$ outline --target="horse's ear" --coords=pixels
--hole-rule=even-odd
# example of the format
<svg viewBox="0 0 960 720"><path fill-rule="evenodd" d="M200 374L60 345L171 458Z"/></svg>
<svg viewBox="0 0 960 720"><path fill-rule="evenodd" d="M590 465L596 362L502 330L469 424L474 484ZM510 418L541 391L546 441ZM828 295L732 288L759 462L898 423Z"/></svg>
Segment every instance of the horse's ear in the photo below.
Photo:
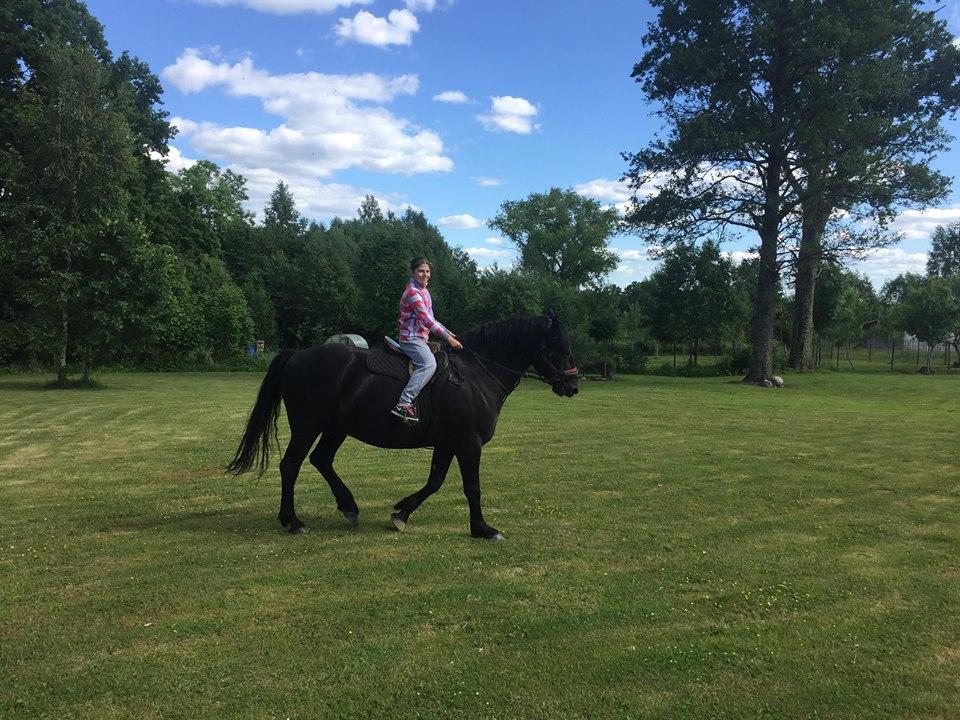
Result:
<svg viewBox="0 0 960 720"><path fill-rule="evenodd" d="M556 314L552 306L547 306L544 313L546 317L552 321L556 321Z"/></svg>

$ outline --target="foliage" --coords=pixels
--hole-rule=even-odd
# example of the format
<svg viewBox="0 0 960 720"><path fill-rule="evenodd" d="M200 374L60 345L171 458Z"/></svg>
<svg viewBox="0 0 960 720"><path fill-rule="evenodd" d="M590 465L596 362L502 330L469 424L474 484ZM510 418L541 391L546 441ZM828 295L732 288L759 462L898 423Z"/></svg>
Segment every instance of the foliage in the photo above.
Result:
<svg viewBox="0 0 960 720"><path fill-rule="evenodd" d="M644 37L646 52L633 71L650 99L660 103L670 136L626 157L630 165L627 175L636 193L628 222L654 243L687 242L695 238L750 232L759 235L760 268L753 326L754 359L748 376L754 381L769 377L779 275L778 253L802 224L802 253L819 255L822 230L835 211L860 208L882 225L894 212L896 203L925 203L944 195L946 179L928 167L929 156L944 147L946 136L939 122L959 101L960 53L943 23L906 0L874 3L866 14L862 2L767 2L763 0L656 0L659 15ZM813 289L819 260L807 260L801 268L805 303ZM889 241L883 234L845 234L860 242Z"/></svg>
<svg viewBox="0 0 960 720"><path fill-rule="evenodd" d="M938 226L934 231L931 238L931 247L928 257L926 269L929 276L953 276L960 275L960 222L956 222L946 226Z"/></svg>
<svg viewBox="0 0 960 720"><path fill-rule="evenodd" d="M932 369L933 346L949 340L960 323L960 306L950 279L935 276L927 278L914 276L907 278L902 291L902 299L900 305L900 324L903 329L928 346L927 367L928 372Z"/></svg>
<svg viewBox="0 0 960 720"><path fill-rule="evenodd" d="M608 249L608 238L617 230L618 214L614 208L604 208L595 200L584 197L572 190L563 190L554 187L542 194L533 192L525 200L504 202L498 214L487 223L490 228L502 232L521 252L520 264L525 269L548 276L561 285L575 288L597 283L616 266L616 256Z"/></svg>

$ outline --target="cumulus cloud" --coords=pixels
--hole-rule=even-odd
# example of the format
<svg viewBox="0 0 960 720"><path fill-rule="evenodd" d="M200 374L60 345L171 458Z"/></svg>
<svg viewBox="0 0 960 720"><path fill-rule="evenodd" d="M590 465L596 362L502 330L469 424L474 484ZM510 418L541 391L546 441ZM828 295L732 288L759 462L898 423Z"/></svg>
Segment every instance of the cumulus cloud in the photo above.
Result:
<svg viewBox="0 0 960 720"><path fill-rule="evenodd" d="M477 177L473 179L477 185L481 187L497 187L502 185L502 181L498 178L486 177Z"/></svg>
<svg viewBox="0 0 960 720"><path fill-rule="evenodd" d="M277 14L328 13L343 7L368 4L373 0L193 0L205 5L223 6L240 6L266 13Z"/></svg>
<svg viewBox="0 0 960 720"><path fill-rule="evenodd" d="M625 182L617 180L599 178L583 183L579 184L574 187L575 191L581 195L595 200L616 203L626 202L632 195L631 191Z"/></svg>
<svg viewBox="0 0 960 720"><path fill-rule="evenodd" d="M469 214L461 214L459 215L440 217L437 222L438 226L444 227L448 227L452 229L474 229L484 226L482 221Z"/></svg>
<svg viewBox="0 0 960 720"><path fill-rule="evenodd" d="M504 244L504 239L493 237L488 238L484 238L484 242L492 245L500 246Z"/></svg>
<svg viewBox="0 0 960 720"><path fill-rule="evenodd" d="M437 0L405 0L405 7L412 12L431 12L437 7Z"/></svg>
<svg viewBox="0 0 960 720"><path fill-rule="evenodd" d="M878 291L884 283L903 273L909 272L922 274L926 271L927 253L923 252L913 252L897 248L881 248L868 251L864 260L849 263L850 269L867 276Z"/></svg>
<svg viewBox="0 0 960 720"><path fill-rule="evenodd" d="M335 217L348 218L356 216L358 209L367 195L375 196L383 210L392 210L399 213L411 206L400 196L393 194L382 194L368 188L361 188L339 183L322 183L314 178L283 176L269 168L246 168L242 173L247 181L247 189L249 197L248 208L261 213L278 181L284 180L295 200L298 211L307 218L330 218Z"/></svg>
<svg viewBox="0 0 960 720"><path fill-rule="evenodd" d="M893 223L892 228L896 231L902 233L905 238L917 240L926 240L930 237L937 226L946 225L960 220L960 204L945 208L933 208L922 210L908 210L899 215Z"/></svg>
<svg viewBox="0 0 960 720"><path fill-rule="evenodd" d="M443 144L437 133L417 128L378 105L389 102L397 96L415 94L419 80L414 74L388 78L369 73L356 75L325 75L317 73L274 75L255 67L250 57L235 64L213 63L195 50L188 50L162 72L163 80L188 94L219 86L229 96L258 98L266 112L282 117L280 125L268 130L249 127L224 127L214 123L174 117L173 122L194 150L247 175L250 169L266 168L289 180L331 177L334 172L348 168L387 173L416 173L452 170L453 162L443 154Z"/></svg>
<svg viewBox="0 0 960 720"><path fill-rule="evenodd" d="M471 257L479 262L484 261L488 262L506 258L510 256L511 252L505 249L497 249L486 247L469 247L464 249Z"/></svg>
<svg viewBox="0 0 960 720"><path fill-rule="evenodd" d="M613 272L613 279L619 284L624 286L632 282L644 279L650 275L656 268L658 261L651 253L650 249L633 249L611 248L618 258L618 265Z"/></svg>
<svg viewBox="0 0 960 720"><path fill-rule="evenodd" d="M496 132L511 132L521 134L528 134L540 128L534 122L539 109L523 97L499 96L491 98L491 108L488 114L476 116L486 130Z"/></svg>
<svg viewBox="0 0 960 720"><path fill-rule="evenodd" d="M196 164L197 160L185 157L180 150L170 145L168 154L164 156L154 151L150 151L150 156L154 159L164 162L166 170L171 173L176 173L180 171L191 167Z"/></svg>
<svg viewBox="0 0 960 720"><path fill-rule="evenodd" d="M468 103L471 101L466 94L461 91L445 91L435 95L431 98L435 101L454 104L463 104Z"/></svg>
<svg viewBox="0 0 960 720"><path fill-rule="evenodd" d="M754 260L759 256L757 251L750 251L739 250L735 251L729 251L721 253L728 259L731 260L734 264L738 265L745 260Z"/></svg>
<svg viewBox="0 0 960 720"><path fill-rule="evenodd" d="M391 10L386 18L376 16L366 11L360 11L352 18L341 18L335 28L337 36L343 40L381 47L392 45L411 45L413 33L418 32L420 28L416 16L406 9Z"/></svg>
<svg viewBox="0 0 960 720"><path fill-rule="evenodd" d="M634 192L626 181L599 178L574 186L575 191L584 196L608 204L616 209L621 215L625 215L629 209ZM666 174L647 181L637 189L636 194L639 198L651 197L667 179Z"/></svg>

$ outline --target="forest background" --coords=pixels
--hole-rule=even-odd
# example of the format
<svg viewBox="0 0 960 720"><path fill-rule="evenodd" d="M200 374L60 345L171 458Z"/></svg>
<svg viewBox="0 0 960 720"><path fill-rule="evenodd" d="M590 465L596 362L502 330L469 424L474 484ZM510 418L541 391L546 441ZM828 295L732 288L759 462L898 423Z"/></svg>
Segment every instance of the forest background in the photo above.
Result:
<svg viewBox="0 0 960 720"><path fill-rule="evenodd" d="M849 175L825 186L835 200L821 223L813 262L817 289L804 311L811 325L803 330L795 279L810 260L803 252L813 173L801 164L824 155L796 117L797 179L783 183L772 256L735 259L721 251L722 229L702 227L726 201L728 222L751 198L705 193L711 176L693 177L710 154L667 142L625 157L625 175L636 192L627 214L571 189L553 187L504 204L487 225L514 243L519 259L511 267L479 267L466 251L451 245L421 210L393 211L368 195L353 218L320 223L302 217L288 184L278 181L259 220L249 208L246 178L205 159L173 173L163 163L176 130L162 106L162 84L146 64L126 52L116 57L107 46L102 27L81 2L20 0L4 7L0 67L0 365L56 368L61 383L73 368L88 376L95 366L171 369L259 366L244 353L259 338L270 348L314 346L337 333L359 333L372 341L395 330L396 304L410 258L426 254L435 264L433 291L438 315L455 330L518 314L534 314L553 306L568 325L580 366L601 372L646 370L651 355L681 353L687 372L752 373L811 363L811 338L832 348L864 342L903 343L905 333L926 342L930 355L939 343L952 342L960 355L960 228L954 224L936 230L926 276L904 274L879 289L842 265L865 250L896 242L888 222L904 207L928 205L946 196L950 182L928 164L948 140L939 123L957 108L957 48L942 22L913 3L887 2L888 18L912 28L900 43L911 53L900 67L907 79L897 93L867 97L879 118L900 130L885 139L896 147L864 150L871 161L900 169L852 194ZM658 97L674 130L704 117L671 113L704 78L679 78L655 59L667 40L651 25L635 75L650 97ZM621 287L608 281L618 262L609 239L624 229L646 235L661 263L649 278ZM756 358L760 330L772 339L765 360ZM717 8L690 2L687 21ZM704 35L699 49L708 53L726 39ZM718 202L693 209L680 201L685 195ZM803 355L788 358L803 333L809 334ZM639 192L659 172L659 195ZM762 218L746 212L747 224L762 229ZM672 3L654 3L668 19ZM767 12L762 3L747 4L751 13ZM720 357L703 370L700 356ZM818 117L817 138L831 120ZM840 7L821 21L843 19ZM664 183L665 172L687 184Z"/></svg>

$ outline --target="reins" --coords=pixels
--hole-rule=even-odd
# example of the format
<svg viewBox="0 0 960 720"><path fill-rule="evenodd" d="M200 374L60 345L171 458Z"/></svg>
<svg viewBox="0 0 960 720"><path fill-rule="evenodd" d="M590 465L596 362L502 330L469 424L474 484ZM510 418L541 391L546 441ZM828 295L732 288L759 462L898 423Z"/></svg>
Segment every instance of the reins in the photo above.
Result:
<svg viewBox="0 0 960 720"><path fill-rule="evenodd" d="M574 367L566 370L562 370L556 367L548 358L545 350L541 352L541 359L554 374L553 378L548 379L538 372L532 374L526 370L518 371L488 358L486 362L517 376L513 385L510 389L486 366L482 357L475 351L464 343L460 343L474 357L483 370L493 377L506 391L511 392L518 386L521 379L532 379L540 381L551 386L569 377L574 376L578 373L578 368Z"/></svg>

